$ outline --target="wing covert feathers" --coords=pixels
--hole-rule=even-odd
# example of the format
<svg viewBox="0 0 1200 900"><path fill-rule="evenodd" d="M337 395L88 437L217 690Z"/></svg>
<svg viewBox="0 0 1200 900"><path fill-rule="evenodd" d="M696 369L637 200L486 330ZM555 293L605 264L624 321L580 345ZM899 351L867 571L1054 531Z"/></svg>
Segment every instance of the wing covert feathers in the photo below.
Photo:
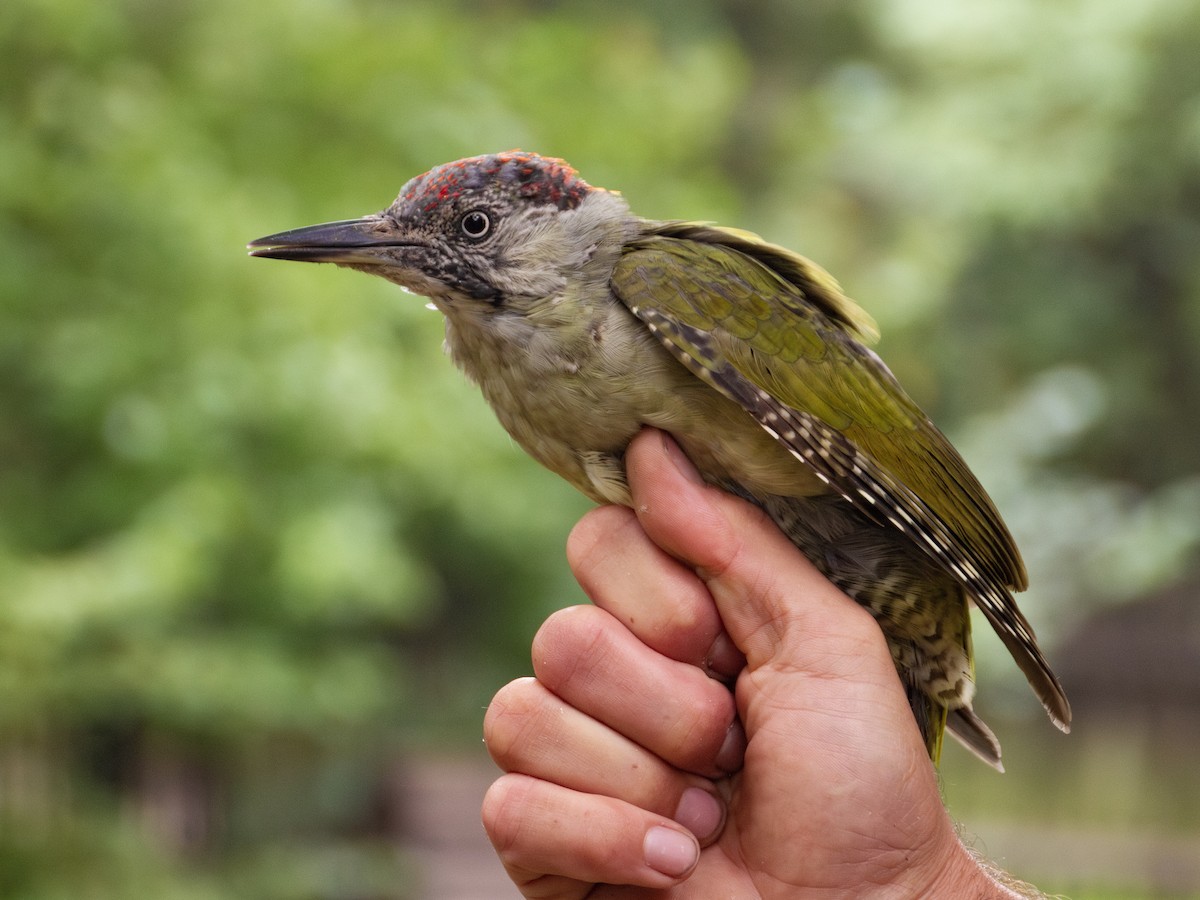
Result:
<svg viewBox="0 0 1200 900"><path fill-rule="evenodd" d="M835 280L809 260L743 232L692 223L647 223L644 235L630 244L611 277L613 292L688 369L716 389L737 402L834 491L878 522L896 528L961 581L1008 647L1053 720L1066 731L1071 716L1065 696L1039 650L1028 622L1014 605L1009 590L1024 590L1028 579L1016 545L987 494L952 445L904 391L881 360L853 336L871 338L877 333L871 319L842 293Z"/></svg>

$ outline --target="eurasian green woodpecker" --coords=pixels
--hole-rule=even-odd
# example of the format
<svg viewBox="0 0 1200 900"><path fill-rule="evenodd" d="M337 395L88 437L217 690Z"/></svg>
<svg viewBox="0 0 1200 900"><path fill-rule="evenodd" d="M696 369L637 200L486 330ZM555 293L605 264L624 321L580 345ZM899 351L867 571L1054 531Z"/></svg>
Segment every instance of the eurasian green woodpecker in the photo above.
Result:
<svg viewBox="0 0 1200 900"><path fill-rule="evenodd" d="M590 186L562 161L516 151L446 163L406 183L393 205L378 214L274 234L250 243L252 256L335 264L381 276L431 300L445 318L446 346L452 359L480 388L504 427L529 454L596 502L631 505L622 458L630 439L647 424L671 433L708 482L757 504L833 583L872 612L881 627L931 756L937 762L945 727L984 760L1000 769L1000 744L972 709L974 683L969 608L975 602L1007 646L1056 725L1068 731L1071 710L1012 594L1028 582L1021 557L997 510L961 457L864 342L876 337L874 323L817 264L748 232L691 222L637 218L619 194Z"/></svg>

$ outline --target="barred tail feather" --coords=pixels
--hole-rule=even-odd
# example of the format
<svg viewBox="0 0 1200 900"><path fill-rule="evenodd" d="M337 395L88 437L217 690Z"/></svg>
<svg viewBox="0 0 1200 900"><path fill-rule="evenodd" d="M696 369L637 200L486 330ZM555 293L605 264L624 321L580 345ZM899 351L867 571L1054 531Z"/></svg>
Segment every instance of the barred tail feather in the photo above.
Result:
<svg viewBox="0 0 1200 900"><path fill-rule="evenodd" d="M980 759L1000 772L1004 771L1001 759L1001 750L999 742L988 726L968 707L962 707L949 711L947 717L947 728L953 737Z"/></svg>
<svg viewBox="0 0 1200 900"><path fill-rule="evenodd" d="M968 707L949 709L934 699L919 686L905 678L906 695L930 757L935 766L939 765L944 736L946 730L974 755L998 771L1003 772L1000 744L990 728Z"/></svg>

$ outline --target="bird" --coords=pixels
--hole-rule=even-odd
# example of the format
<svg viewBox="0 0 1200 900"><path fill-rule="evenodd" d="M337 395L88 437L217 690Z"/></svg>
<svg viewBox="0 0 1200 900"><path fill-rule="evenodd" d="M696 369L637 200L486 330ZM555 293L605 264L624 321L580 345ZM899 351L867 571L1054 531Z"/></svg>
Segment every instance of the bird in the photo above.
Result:
<svg viewBox="0 0 1200 900"><path fill-rule="evenodd" d="M445 347L453 362L479 387L504 428L528 454L597 503L632 505L622 457L630 440L646 425L671 434L707 482L757 505L831 582L872 613L882 631L932 762L938 764L946 730L983 761L1002 771L1000 742L973 709L975 683L970 608L976 605L998 634L1056 726L1069 732L1071 713L1066 696L1013 597L1029 581L1019 550L995 505L961 456L869 347L879 336L874 321L821 266L752 232L700 222L641 218L619 192L591 186L564 160L514 149L441 164L405 183L393 204L377 214L279 232L248 243L250 256L338 265L379 276L427 299L444 317Z"/></svg>

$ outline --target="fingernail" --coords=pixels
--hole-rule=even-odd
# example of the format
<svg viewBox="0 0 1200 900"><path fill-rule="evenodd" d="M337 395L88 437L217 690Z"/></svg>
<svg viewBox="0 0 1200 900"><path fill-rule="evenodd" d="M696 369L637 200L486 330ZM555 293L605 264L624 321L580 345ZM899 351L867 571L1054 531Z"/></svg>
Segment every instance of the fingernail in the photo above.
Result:
<svg viewBox="0 0 1200 900"><path fill-rule="evenodd" d="M702 843L714 838L722 825L724 818L724 807L716 797L701 788L689 787L682 794L673 819L688 829Z"/></svg>
<svg viewBox="0 0 1200 900"><path fill-rule="evenodd" d="M744 729L739 720L735 719L729 728L722 745L715 758L714 763L720 771L731 774L741 769L743 765L746 746L746 739Z"/></svg>
<svg viewBox="0 0 1200 900"><path fill-rule="evenodd" d="M699 848L695 839L690 835L662 826L654 826L647 831L644 841L644 857L647 864L655 870L672 877L682 876L688 872L696 865L699 855Z"/></svg>
<svg viewBox="0 0 1200 900"><path fill-rule="evenodd" d="M681 475L694 484L704 484L703 479L679 446L670 435L664 432L662 438L665 452Z"/></svg>
<svg viewBox="0 0 1200 900"><path fill-rule="evenodd" d="M745 665L745 657L732 641L726 632L722 631L716 638L705 658L705 668L710 674L724 680L731 679L736 676Z"/></svg>

